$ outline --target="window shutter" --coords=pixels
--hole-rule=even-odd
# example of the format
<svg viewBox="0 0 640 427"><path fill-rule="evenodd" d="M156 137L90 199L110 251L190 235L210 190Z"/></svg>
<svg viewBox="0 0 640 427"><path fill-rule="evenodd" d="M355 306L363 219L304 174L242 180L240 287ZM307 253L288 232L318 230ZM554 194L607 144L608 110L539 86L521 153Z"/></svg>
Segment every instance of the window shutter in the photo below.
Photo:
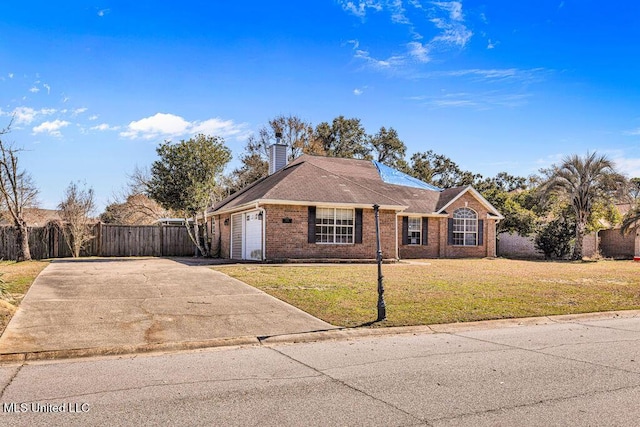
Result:
<svg viewBox="0 0 640 427"><path fill-rule="evenodd" d="M363 210L361 209L355 209L355 228L354 232L355 234L354 239L354 243L359 244L363 243L362 242L363 232Z"/></svg>
<svg viewBox="0 0 640 427"><path fill-rule="evenodd" d="M428 245L428 218L423 216L422 221L422 245Z"/></svg>
<svg viewBox="0 0 640 427"><path fill-rule="evenodd" d="M448 221L448 243L449 245L453 245L453 218L449 218Z"/></svg>
<svg viewBox="0 0 640 427"><path fill-rule="evenodd" d="M315 243L316 241L315 229L316 227L316 207L314 206L309 206L308 209L308 243Z"/></svg>
<svg viewBox="0 0 640 427"><path fill-rule="evenodd" d="M407 246L408 242L408 217L404 216L403 218L402 216L402 244Z"/></svg>
<svg viewBox="0 0 640 427"><path fill-rule="evenodd" d="M478 246L482 246L483 245L484 231L484 220L480 219L479 221L478 219Z"/></svg>

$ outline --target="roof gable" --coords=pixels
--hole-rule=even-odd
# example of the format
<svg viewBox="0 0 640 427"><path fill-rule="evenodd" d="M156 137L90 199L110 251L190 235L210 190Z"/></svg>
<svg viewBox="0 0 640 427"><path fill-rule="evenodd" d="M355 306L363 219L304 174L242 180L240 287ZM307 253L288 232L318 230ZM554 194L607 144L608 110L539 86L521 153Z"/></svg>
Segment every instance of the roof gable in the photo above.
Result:
<svg viewBox="0 0 640 427"><path fill-rule="evenodd" d="M486 207L489 213L498 219L502 219L504 218L497 209L476 190L471 185L464 187L458 187L450 189L446 194L441 194L441 199L438 204L437 213L444 213L445 209L466 194L469 193L475 198L484 206ZM446 189L443 193L447 191Z"/></svg>

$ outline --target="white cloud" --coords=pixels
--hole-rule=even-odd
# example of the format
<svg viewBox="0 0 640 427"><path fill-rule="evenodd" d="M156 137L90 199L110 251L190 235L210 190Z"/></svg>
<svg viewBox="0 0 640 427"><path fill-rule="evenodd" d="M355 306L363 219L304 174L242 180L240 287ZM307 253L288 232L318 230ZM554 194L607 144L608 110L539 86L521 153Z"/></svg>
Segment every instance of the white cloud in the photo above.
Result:
<svg viewBox="0 0 640 427"><path fill-rule="evenodd" d="M14 73L8 73L8 77L11 79L15 78L14 77Z"/></svg>
<svg viewBox="0 0 640 427"><path fill-rule="evenodd" d="M342 0L337 1L342 7L346 11L358 17L363 18L365 17L368 9L372 9L376 11L381 11L383 8L381 1L371 0L349 1Z"/></svg>
<svg viewBox="0 0 640 427"><path fill-rule="evenodd" d="M491 39L488 40L487 49L494 49L496 47L497 43L498 42L492 42Z"/></svg>
<svg viewBox="0 0 640 427"><path fill-rule="evenodd" d="M357 88L353 90L353 94L357 96L361 95L363 92L363 90Z"/></svg>
<svg viewBox="0 0 640 427"><path fill-rule="evenodd" d="M43 84L43 87L47 90L47 94L50 94L51 87L49 87L51 86L47 84Z"/></svg>
<svg viewBox="0 0 640 427"><path fill-rule="evenodd" d="M179 116L165 113L158 113L153 116L130 122L126 130L120 133L120 136L132 139L152 139L172 137L197 134L198 133L211 134L224 137L232 137L241 138L247 135L246 125L236 123L231 120L223 120L218 118L214 118L203 121L196 121L190 122Z"/></svg>
<svg viewBox="0 0 640 427"><path fill-rule="evenodd" d="M29 89L29 91L32 93L38 93L40 89L35 86L34 86Z"/></svg>
<svg viewBox="0 0 640 427"><path fill-rule="evenodd" d="M355 58L361 59L366 61L369 65L377 69L387 70L403 64L404 62L404 58L398 55L392 56L384 60L371 57L369 52L365 50L356 49Z"/></svg>
<svg viewBox="0 0 640 427"><path fill-rule="evenodd" d="M13 111L3 114L5 115L14 117L14 121L16 125L27 124L27 125L33 122L37 116L42 115L49 115L54 114L57 110L52 108L36 110L30 107L17 107Z"/></svg>
<svg viewBox="0 0 640 427"><path fill-rule="evenodd" d="M640 128L637 128L629 131L625 131L624 133L625 135L636 136L640 136Z"/></svg>
<svg viewBox="0 0 640 427"><path fill-rule="evenodd" d="M105 123L103 123L98 125L97 125L90 128L92 130L105 131L110 130L115 131L113 130L118 130L121 128L118 126L111 126Z"/></svg>
<svg viewBox="0 0 640 427"><path fill-rule="evenodd" d="M429 48L423 44L419 42L408 42L409 53L413 58L420 62L425 63L430 61L431 59L429 56Z"/></svg>
<svg viewBox="0 0 640 427"><path fill-rule="evenodd" d="M435 54L444 52L453 48L464 48L472 38L473 33L465 24L462 1L441 1L421 2L417 0L411 0L361 1L344 1L338 1L344 10L363 19L369 9L388 12L391 23L405 25L408 29L408 41L399 47L398 52L394 52L388 59L377 59L378 55L367 48L361 48L361 42L357 40L348 41L353 45L355 58L366 61L369 66L382 70L397 68L392 71L400 71L399 67L405 67L417 63L424 64L430 62ZM425 39L421 33L433 32L435 26L436 34L429 40L423 43L417 41ZM410 15L405 7L408 3L412 7L414 14ZM490 43L491 48L496 46Z"/></svg>
<svg viewBox="0 0 640 427"><path fill-rule="evenodd" d="M18 107L11 113L14 117L15 122L17 125L24 124L29 124L34 120L37 113L33 108L27 107Z"/></svg>
<svg viewBox="0 0 640 427"><path fill-rule="evenodd" d="M88 120L93 121L97 120L99 117L98 115L94 114L95 115L91 115L88 119Z"/></svg>
<svg viewBox="0 0 640 427"><path fill-rule="evenodd" d="M78 108L73 110L72 112L72 116L76 116L85 112L89 109L85 107L81 107L83 108Z"/></svg>
<svg viewBox="0 0 640 427"><path fill-rule="evenodd" d="M44 122L37 126L33 128L33 134L44 133L48 133L49 135L58 137L61 136L60 128L61 129L71 124L67 121L63 121L56 119L57 120Z"/></svg>
<svg viewBox="0 0 640 427"><path fill-rule="evenodd" d="M98 10L97 14L99 17L103 17L109 13L110 11L110 9L100 9L102 10Z"/></svg>
<svg viewBox="0 0 640 427"><path fill-rule="evenodd" d="M216 135L228 137L236 137L246 132L243 128L245 126L235 124L232 120L222 120L218 118L213 118L202 122L193 122L189 131L189 133L194 134L202 133L208 135Z"/></svg>
<svg viewBox="0 0 640 427"><path fill-rule="evenodd" d="M632 158L616 157L612 159L615 163L617 170L625 174L629 177L640 177L640 158Z"/></svg>
<svg viewBox="0 0 640 427"><path fill-rule="evenodd" d="M406 10L404 9L402 0L393 0L388 3L391 13L391 18L392 22L399 24L411 24L411 22L406 15Z"/></svg>
<svg viewBox="0 0 640 427"><path fill-rule="evenodd" d="M472 80L481 81L512 81L525 83L529 84L539 82L543 80L546 74L553 72L553 70L546 70L542 68L527 69L509 68L504 69L470 69L443 71L435 71L422 74L418 77L427 78L454 77L464 77Z"/></svg>
<svg viewBox="0 0 640 427"><path fill-rule="evenodd" d="M462 6L461 2L457 1L451 1L449 2L433 2L434 5L437 6L443 10L449 12L449 16L451 20L458 21L462 21L463 19L462 10Z"/></svg>
<svg viewBox="0 0 640 427"><path fill-rule="evenodd" d="M492 91L486 91L488 92L470 93L462 92L445 94L439 97L434 97L429 99L425 99L425 104L439 108L460 107L472 108L478 110L485 110L497 107L515 108L526 104L530 95L526 93L507 93ZM421 100L420 97L415 97L416 100Z"/></svg>

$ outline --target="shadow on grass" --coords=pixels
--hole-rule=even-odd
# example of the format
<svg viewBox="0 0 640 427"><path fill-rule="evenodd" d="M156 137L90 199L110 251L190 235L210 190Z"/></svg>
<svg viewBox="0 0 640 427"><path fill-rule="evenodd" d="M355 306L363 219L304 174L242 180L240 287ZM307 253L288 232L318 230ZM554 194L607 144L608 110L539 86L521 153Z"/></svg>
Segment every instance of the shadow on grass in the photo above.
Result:
<svg viewBox="0 0 640 427"><path fill-rule="evenodd" d="M377 320L371 321L364 323L355 326L347 327L347 329L352 329L366 327L372 326L377 324L381 324L381 323L386 321L386 319L382 320Z"/></svg>

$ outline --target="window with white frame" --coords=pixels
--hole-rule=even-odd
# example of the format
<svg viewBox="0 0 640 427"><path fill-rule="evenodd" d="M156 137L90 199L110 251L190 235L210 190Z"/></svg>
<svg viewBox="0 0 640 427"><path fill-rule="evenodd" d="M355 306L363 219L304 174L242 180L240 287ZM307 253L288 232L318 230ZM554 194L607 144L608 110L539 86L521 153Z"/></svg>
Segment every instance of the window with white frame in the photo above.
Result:
<svg viewBox="0 0 640 427"><path fill-rule="evenodd" d="M407 241L409 245L420 245L422 242L422 218L418 217L408 217L408 235Z"/></svg>
<svg viewBox="0 0 640 427"><path fill-rule="evenodd" d="M349 244L354 243L354 209L328 208L316 208L316 225L315 230L317 243Z"/></svg>
<svg viewBox="0 0 640 427"><path fill-rule="evenodd" d="M470 246L476 246L478 241L478 221L476 212L469 208L466 207L455 210L453 214L453 245Z"/></svg>

